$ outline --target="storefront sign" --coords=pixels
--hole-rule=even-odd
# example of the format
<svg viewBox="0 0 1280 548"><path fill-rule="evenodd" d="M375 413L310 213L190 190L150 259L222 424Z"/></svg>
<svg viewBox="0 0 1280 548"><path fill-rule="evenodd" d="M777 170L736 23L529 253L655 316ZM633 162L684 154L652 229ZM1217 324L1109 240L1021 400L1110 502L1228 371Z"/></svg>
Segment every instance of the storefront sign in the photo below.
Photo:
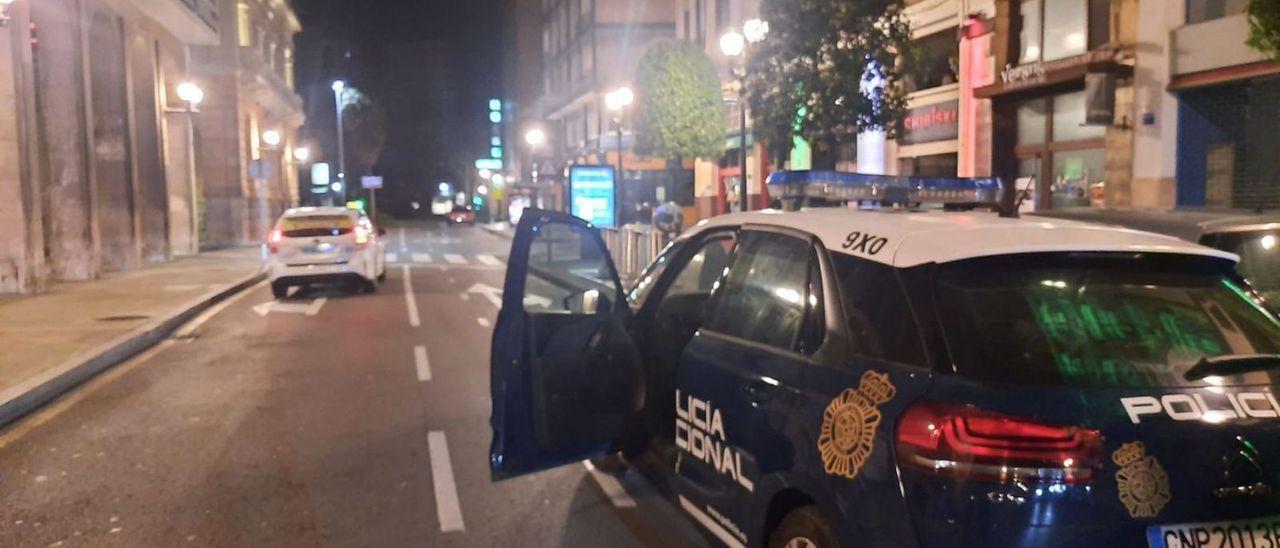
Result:
<svg viewBox="0 0 1280 548"><path fill-rule="evenodd" d="M1113 122L1115 117L1115 107L1116 79L1114 75L1105 73L1088 73L1086 77L1086 125L1110 126Z"/></svg>
<svg viewBox="0 0 1280 548"><path fill-rule="evenodd" d="M1002 80L1007 86L1011 86L1021 84L1030 84L1043 82L1046 78L1046 69L1044 63L1033 63L1029 64L1013 66L1014 65L1007 66L1001 74Z"/></svg>
<svg viewBox="0 0 1280 548"><path fill-rule="evenodd" d="M616 226L616 210L615 205L616 195L615 172L612 166L574 166L569 169L571 214L586 220L597 227L610 228Z"/></svg>
<svg viewBox="0 0 1280 548"><path fill-rule="evenodd" d="M909 109L904 122L905 131L899 140L900 144L909 145L959 139L959 100L953 100Z"/></svg>

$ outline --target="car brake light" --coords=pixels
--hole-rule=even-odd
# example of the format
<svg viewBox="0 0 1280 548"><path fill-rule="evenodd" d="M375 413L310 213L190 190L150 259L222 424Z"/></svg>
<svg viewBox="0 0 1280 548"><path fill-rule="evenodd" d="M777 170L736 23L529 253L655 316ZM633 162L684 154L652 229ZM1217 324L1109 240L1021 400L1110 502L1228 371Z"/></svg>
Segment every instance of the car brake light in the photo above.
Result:
<svg viewBox="0 0 1280 548"><path fill-rule="evenodd" d="M277 244L281 243L283 239L283 232L279 229L275 229L270 234L268 240L268 246L271 253L277 253L279 249Z"/></svg>
<svg viewBox="0 0 1280 548"><path fill-rule="evenodd" d="M371 235L371 230L365 225L361 224L356 226L355 230L356 244L360 246L368 245Z"/></svg>
<svg viewBox="0 0 1280 548"><path fill-rule="evenodd" d="M912 405L899 419L896 442L896 454L899 464L931 470L939 475L996 482L1043 483L1088 483L1092 478L1094 468L1100 465L1102 441L1099 431L1079 427L1052 425L964 406L933 403Z"/></svg>

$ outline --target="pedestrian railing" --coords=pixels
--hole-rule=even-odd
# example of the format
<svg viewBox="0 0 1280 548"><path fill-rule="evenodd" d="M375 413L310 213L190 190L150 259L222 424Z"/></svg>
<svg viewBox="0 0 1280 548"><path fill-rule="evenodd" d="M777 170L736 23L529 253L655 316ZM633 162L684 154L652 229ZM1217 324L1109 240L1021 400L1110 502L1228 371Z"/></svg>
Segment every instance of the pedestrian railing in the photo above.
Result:
<svg viewBox="0 0 1280 548"><path fill-rule="evenodd" d="M646 224L630 224L617 229L602 229L602 236L623 281L628 285L651 262L655 259L670 241L670 236Z"/></svg>

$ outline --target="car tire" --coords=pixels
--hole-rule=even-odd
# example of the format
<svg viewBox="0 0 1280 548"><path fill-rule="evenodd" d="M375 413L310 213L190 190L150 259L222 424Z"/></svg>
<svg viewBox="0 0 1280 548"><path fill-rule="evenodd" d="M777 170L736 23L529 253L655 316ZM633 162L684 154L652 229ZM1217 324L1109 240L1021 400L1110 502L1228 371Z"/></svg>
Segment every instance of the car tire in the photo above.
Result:
<svg viewBox="0 0 1280 548"><path fill-rule="evenodd" d="M380 283L386 282L388 276L386 268L384 266L384 268L380 274L378 275L377 280Z"/></svg>
<svg viewBox="0 0 1280 548"><path fill-rule="evenodd" d="M370 294L376 293L378 288L377 282L372 280L365 280L363 283L363 293Z"/></svg>
<svg viewBox="0 0 1280 548"><path fill-rule="evenodd" d="M804 506L787 514L770 536L768 544L769 548L838 548L839 544L833 529L822 516L816 506Z"/></svg>
<svg viewBox="0 0 1280 548"><path fill-rule="evenodd" d="M273 297L277 299L283 299L288 296L289 289L289 285L283 284L276 282L271 283L271 289Z"/></svg>

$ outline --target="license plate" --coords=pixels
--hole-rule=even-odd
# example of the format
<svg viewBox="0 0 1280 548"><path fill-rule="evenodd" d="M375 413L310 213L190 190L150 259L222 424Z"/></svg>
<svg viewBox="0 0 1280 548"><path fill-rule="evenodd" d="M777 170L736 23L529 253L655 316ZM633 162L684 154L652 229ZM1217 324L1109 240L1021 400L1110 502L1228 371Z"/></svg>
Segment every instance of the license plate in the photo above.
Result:
<svg viewBox="0 0 1280 548"><path fill-rule="evenodd" d="M1280 548L1280 516L1250 520L1152 526L1147 529L1149 547L1158 548Z"/></svg>

